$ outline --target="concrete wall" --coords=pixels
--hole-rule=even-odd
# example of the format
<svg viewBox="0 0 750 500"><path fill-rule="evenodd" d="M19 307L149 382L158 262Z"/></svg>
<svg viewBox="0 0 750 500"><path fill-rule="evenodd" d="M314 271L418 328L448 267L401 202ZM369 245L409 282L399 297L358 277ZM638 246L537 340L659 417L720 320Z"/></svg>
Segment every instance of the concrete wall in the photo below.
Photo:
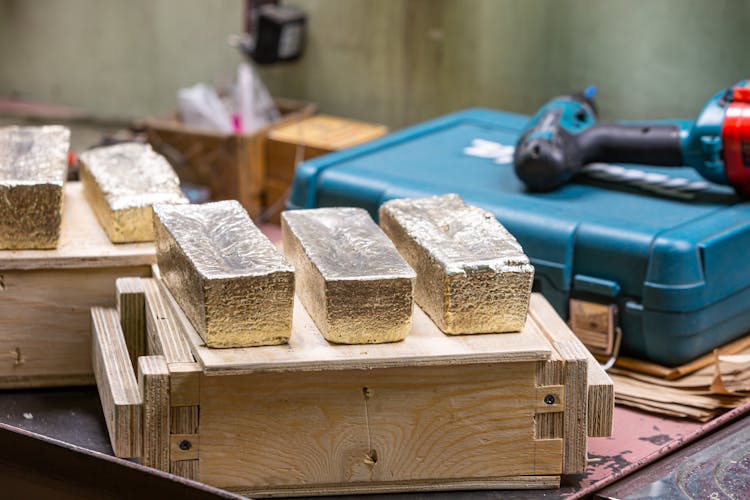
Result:
<svg viewBox="0 0 750 500"><path fill-rule="evenodd" d="M602 116L613 119L693 117L711 93L750 74L750 2L741 0L367 0L287 0L307 10L310 24L307 52L300 62L261 69L264 78L274 94L314 101L326 112L376 121L399 127L466 106L485 106L530 113L551 96L597 83ZM13 96L80 106L106 115L142 116L173 109L176 88L196 82L230 79L240 58L227 44L227 35L240 29L242 0L0 0L0 96Z"/></svg>

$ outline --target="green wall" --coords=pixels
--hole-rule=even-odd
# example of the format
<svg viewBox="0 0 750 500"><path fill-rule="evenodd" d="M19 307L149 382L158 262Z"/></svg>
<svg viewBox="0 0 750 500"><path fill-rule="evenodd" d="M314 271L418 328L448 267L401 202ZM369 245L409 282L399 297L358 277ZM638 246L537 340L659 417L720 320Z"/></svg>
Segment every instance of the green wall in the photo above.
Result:
<svg viewBox="0 0 750 500"><path fill-rule="evenodd" d="M485 106L529 113L553 95L597 83L602 116L612 119L693 117L707 98L723 86L750 75L750 1L729 0L287 0L304 8L310 16L307 52L300 62L261 69L262 75L274 94L314 101L326 112L382 122L395 128L467 106ZM227 44L227 35L240 29L242 0L0 0L0 96L13 96L80 106L103 115L143 116L173 109L176 88L199 81L227 81L241 58Z"/></svg>

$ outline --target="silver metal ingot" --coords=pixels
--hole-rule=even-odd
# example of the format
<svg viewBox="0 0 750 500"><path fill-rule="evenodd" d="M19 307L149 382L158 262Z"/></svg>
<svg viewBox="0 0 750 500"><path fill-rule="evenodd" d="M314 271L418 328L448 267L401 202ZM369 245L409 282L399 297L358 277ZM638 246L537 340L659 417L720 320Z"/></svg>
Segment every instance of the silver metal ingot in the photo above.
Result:
<svg viewBox="0 0 750 500"><path fill-rule="evenodd" d="M285 254L294 265L297 282L297 294L324 337L331 342L349 344L383 343L402 340L411 328L415 274L366 211L358 208L322 208L320 209L288 211L282 213L282 233Z"/></svg>
<svg viewBox="0 0 750 500"><path fill-rule="evenodd" d="M401 254L417 272L415 300L445 334L464 334L520 331L525 323L534 273L534 269L518 242L496 219L493 214L477 207L467 206L459 196L451 194L424 198L392 200L382 205L379 212L380 225L395 244Z"/></svg>
<svg viewBox="0 0 750 500"><path fill-rule="evenodd" d="M67 175L67 158L71 133L66 127L58 126L24 127L12 126L0 128L0 249L53 249L57 247L60 232L63 198L63 185Z"/></svg>
<svg viewBox="0 0 750 500"><path fill-rule="evenodd" d="M134 143L126 143L89 150L80 155L81 166L80 175L88 201L110 240L115 243L154 241L152 206L158 204L187 204L188 200L181 191L178 177L165 158L154 151L149 145Z"/></svg>
<svg viewBox="0 0 750 500"><path fill-rule="evenodd" d="M154 205L154 222L159 270L163 281L208 347L224 348L282 344L288 342L291 332L294 291L294 270L278 249L268 240L252 222L244 208L236 201L223 201L199 205Z"/></svg>

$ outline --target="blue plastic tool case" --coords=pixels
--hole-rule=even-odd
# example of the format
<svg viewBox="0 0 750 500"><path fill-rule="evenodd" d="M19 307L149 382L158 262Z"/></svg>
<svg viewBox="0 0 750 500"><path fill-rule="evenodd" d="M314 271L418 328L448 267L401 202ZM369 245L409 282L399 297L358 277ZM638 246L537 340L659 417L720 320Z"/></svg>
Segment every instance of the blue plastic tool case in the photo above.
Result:
<svg viewBox="0 0 750 500"><path fill-rule="evenodd" d="M457 192L466 202L488 209L516 236L536 268L535 284L564 318L568 315L568 299L578 297L602 303L617 304L623 336L621 353L671 366L685 362L750 330L750 205L725 192L707 199L680 200L616 186L577 181L551 193L529 194L515 176L511 165L465 154L463 150L477 138L514 146L528 117L497 111L473 109L452 114L406 129L361 146L320 157L299 165L287 209L329 206L358 206L366 209L377 219L378 205L390 199ZM690 168L652 169L680 177L700 179Z"/></svg>

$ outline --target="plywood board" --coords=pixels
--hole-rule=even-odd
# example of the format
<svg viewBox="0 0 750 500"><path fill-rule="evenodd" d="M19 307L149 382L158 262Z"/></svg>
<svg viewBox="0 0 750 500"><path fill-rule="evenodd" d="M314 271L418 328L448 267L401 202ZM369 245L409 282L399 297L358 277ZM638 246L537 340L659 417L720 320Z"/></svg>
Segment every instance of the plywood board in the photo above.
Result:
<svg viewBox="0 0 750 500"><path fill-rule="evenodd" d="M67 182L64 187L64 198L60 240L57 248L53 250L40 250L0 251L0 270L83 268L150 265L156 261L154 243L123 244L119 245L112 244L96 219L93 212L84 198L81 184L77 182Z"/></svg>
<svg viewBox="0 0 750 500"><path fill-rule="evenodd" d="M164 296L204 372L208 375L219 375L263 372L306 371L366 369L407 366L449 366L470 364L536 361L550 358L551 346L537 328L527 325L520 333L489 334L465 336L448 336L442 333L422 310L415 306L412 330L404 341L390 344L368 345L335 345L325 340L299 301L295 298L295 305L291 339L288 345L227 349L209 349L184 315L166 288L162 286Z"/></svg>
<svg viewBox="0 0 750 500"><path fill-rule="evenodd" d="M170 383L168 367L164 356L141 356L138 360L138 387L143 400L142 447L142 453L140 457L143 465L166 471L170 471L170 417L169 394Z"/></svg>
<svg viewBox="0 0 750 500"><path fill-rule="evenodd" d="M200 481L231 489L257 489L335 485L348 489L386 483L399 483L400 490L409 490L411 485L442 484L469 478L475 483L497 480L499 476L536 476L557 475L561 473L563 445L562 439L535 439L535 415L545 395L536 388L536 361L453 366L429 366L319 372L262 373L219 377L201 376L200 443Z"/></svg>
<svg viewBox="0 0 750 500"><path fill-rule="evenodd" d="M147 354L146 345L145 290L142 279L129 277L122 277L115 281L117 309L124 335L126 344L133 368L137 369L138 358Z"/></svg>
<svg viewBox="0 0 750 500"><path fill-rule="evenodd" d="M94 381L91 360L91 333L89 309L93 306L111 307L115 305L115 279L120 276L149 276L149 266L128 266L81 269L0 270L0 388L43 387L74 385L92 385Z"/></svg>
<svg viewBox="0 0 750 500"><path fill-rule="evenodd" d="M336 495L409 493L467 491L480 490L556 489L560 487L560 476L525 476L507 477L503 476L494 478L451 480L437 482L433 480L402 482L390 482L386 481L377 483L322 485L317 485L313 487L297 487L262 489L230 488L230 491L256 498L270 498L292 496L319 496Z"/></svg>
<svg viewBox="0 0 750 500"><path fill-rule="evenodd" d="M142 398L127 351L116 310L96 307L91 309L92 347L92 360L103 411L115 455L121 457L137 457L141 455L141 438Z"/></svg>

